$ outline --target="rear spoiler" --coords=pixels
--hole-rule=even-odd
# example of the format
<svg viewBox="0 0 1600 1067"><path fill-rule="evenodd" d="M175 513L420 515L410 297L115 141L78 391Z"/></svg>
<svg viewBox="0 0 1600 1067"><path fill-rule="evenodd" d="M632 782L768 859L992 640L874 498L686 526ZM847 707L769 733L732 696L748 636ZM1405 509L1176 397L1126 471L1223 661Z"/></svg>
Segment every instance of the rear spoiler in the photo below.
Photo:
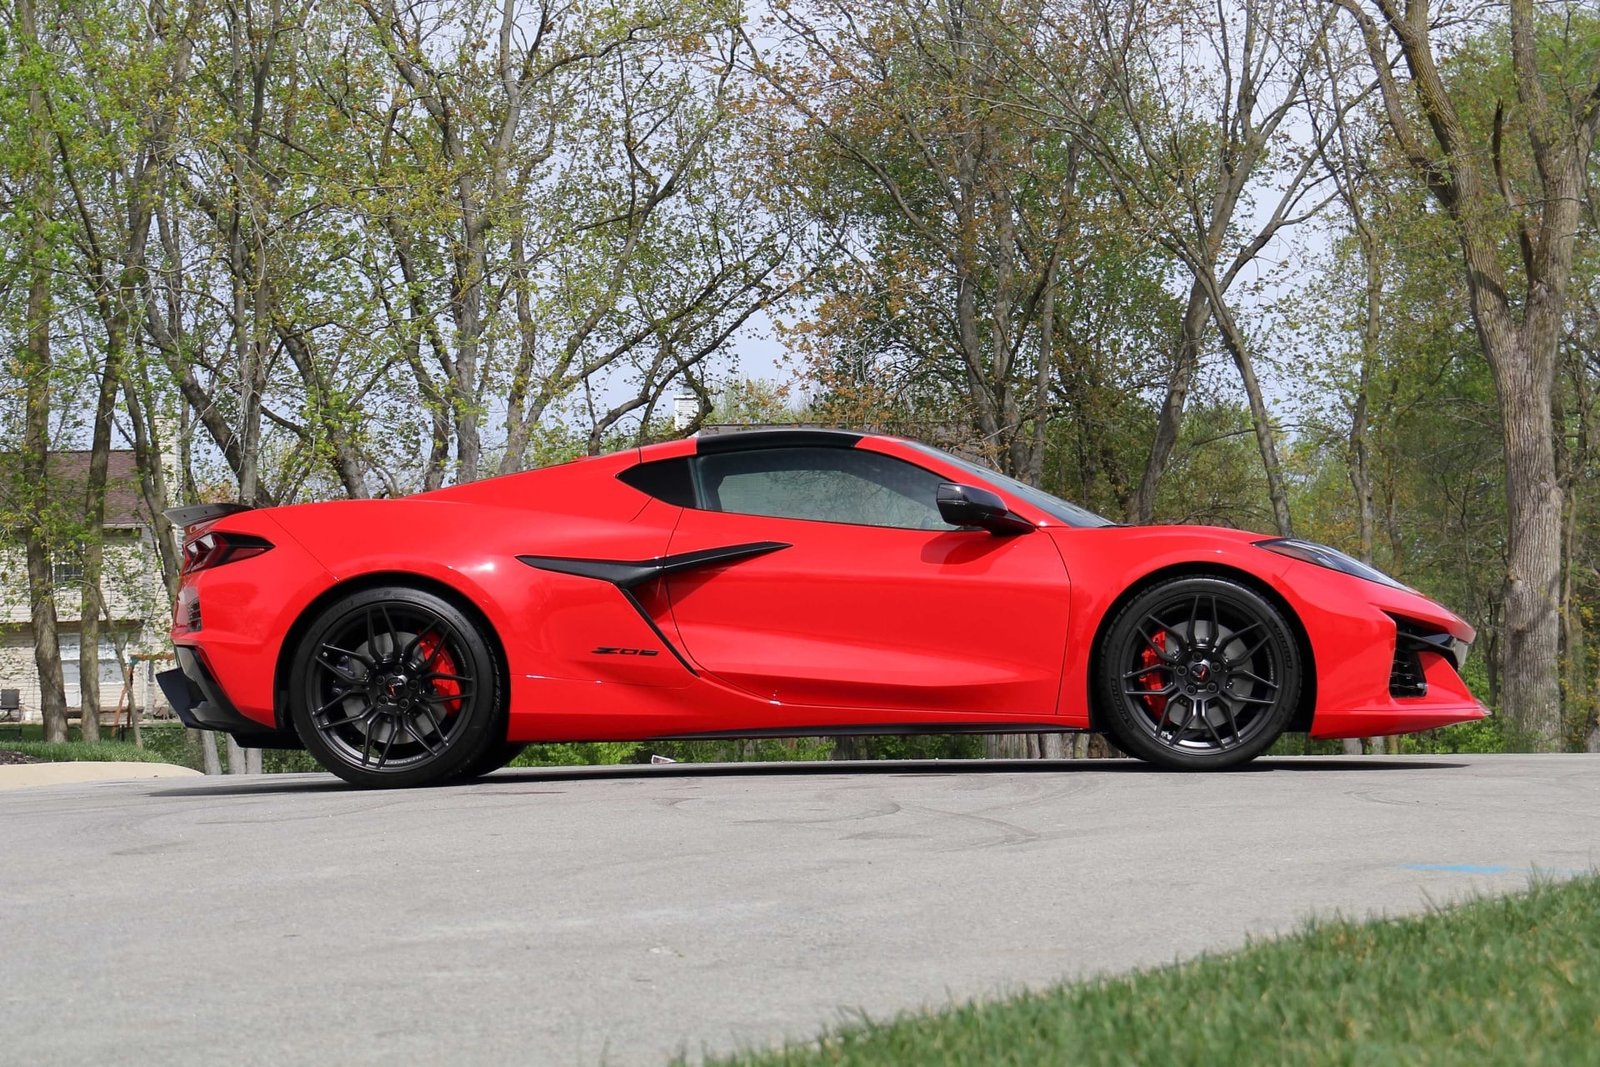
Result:
<svg viewBox="0 0 1600 1067"><path fill-rule="evenodd" d="M162 513L174 526L185 528L241 512L253 510L251 505L235 502L231 503L200 504L168 509Z"/></svg>

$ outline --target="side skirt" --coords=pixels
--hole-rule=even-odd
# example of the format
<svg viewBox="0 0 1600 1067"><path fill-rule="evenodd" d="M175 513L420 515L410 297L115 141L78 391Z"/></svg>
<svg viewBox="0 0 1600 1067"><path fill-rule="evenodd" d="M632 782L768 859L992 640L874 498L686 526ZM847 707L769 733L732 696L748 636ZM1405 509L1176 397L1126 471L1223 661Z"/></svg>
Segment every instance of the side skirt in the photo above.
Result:
<svg viewBox="0 0 1600 1067"><path fill-rule="evenodd" d="M689 740L734 740L752 738L774 738L824 736L845 736L975 734L1052 733L1068 734L1090 732L1080 727L1063 726L1058 723L1012 722L978 723L963 722L953 724L905 723L767 728L733 731L694 732L654 736L642 739L646 741Z"/></svg>

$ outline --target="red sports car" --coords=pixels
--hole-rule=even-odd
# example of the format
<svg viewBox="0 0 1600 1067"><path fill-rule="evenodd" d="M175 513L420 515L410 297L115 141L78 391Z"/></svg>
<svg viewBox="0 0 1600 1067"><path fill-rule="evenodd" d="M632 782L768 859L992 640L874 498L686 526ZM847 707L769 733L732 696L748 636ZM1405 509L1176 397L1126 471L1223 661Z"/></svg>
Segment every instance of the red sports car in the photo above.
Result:
<svg viewBox="0 0 1600 1067"><path fill-rule="evenodd" d="M1394 734L1479 718L1486 714L1457 674L1475 633L1461 618L1372 568L1323 545L1211 527L1122 527L1011 478L911 440L798 427L705 435L393 500L331 502L259 510L207 504L168 513L186 530L183 575L172 632L179 667L160 679L182 721L258 747L305 747L334 774L361 786L411 786L462 780L503 766L526 742L813 734L1104 730L1128 753L1173 769L1226 769L1254 758L1287 729L1326 738Z"/></svg>

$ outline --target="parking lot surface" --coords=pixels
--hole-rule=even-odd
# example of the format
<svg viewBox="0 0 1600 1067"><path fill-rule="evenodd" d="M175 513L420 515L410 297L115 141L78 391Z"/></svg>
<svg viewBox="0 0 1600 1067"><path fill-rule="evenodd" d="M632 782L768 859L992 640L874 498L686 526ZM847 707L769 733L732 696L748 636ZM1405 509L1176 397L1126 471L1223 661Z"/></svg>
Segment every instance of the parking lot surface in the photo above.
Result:
<svg viewBox="0 0 1600 1067"><path fill-rule="evenodd" d="M1295 928L1307 915L1410 913L1472 893L1518 890L1539 870L1557 878L1592 869L1600 858L1600 755L1260 760L1242 773L1192 775L1153 772L1129 761L695 766L503 771L471 786L422 791L360 792L320 775L109 782L16 789L0 796L0 903L9 926L0 955L0 1060L21 1064L373 1064L390 1062L660 1064L672 1055L804 1039L863 1010L872 1016L1177 959Z"/></svg>

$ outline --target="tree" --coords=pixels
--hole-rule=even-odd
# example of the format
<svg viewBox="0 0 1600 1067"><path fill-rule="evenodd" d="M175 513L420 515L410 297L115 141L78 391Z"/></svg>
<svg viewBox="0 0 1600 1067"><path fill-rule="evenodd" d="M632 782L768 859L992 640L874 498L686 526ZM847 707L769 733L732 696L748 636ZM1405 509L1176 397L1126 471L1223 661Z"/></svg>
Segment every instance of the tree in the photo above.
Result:
<svg viewBox="0 0 1600 1067"><path fill-rule="evenodd" d="M133 345L153 208L170 154L178 112L174 99L188 78L193 26L203 7L195 4L180 20L162 4L148 11L150 35L137 40L123 40L118 10L92 5L73 10L64 36L73 42L78 76L60 80L53 98L47 101L59 163L69 191L74 225L67 228L77 253L73 258L100 321L102 347L97 366L90 453L82 512L82 597L80 617L80 698L83 740L99 740L101 618L105 610L102 584L106 485L114 419Z"/></svg>
<svg viewBox="0 0 1600 1067"><path fill-rule="evenodd" d="M1600 547L1596 543L1596 499L1592 488L1600 474L1600 411L1596 410L1597 379L1600 375L1600 248L1591 242L1581 252L1574 273L1574 312L1569 317L1565 365L1569 385L1566 399L1557 410L1557 425L1570 424L1570 444L1558 453L1566 497L1562 596L1564 689L1569 722L1576 727L1574 741L1585 751L1600 752L1600 681L1589 638L1597 600L1596 588L1600 581ZM1600 233L1600 182L1590 181L1583 217L1588 233Z"/></svg>
<svg viewBox="0 0 1600 1067"><path fill-rule="evenodd" d="M362 6L381 55L396 77L380 98L393 101L382 115L334 85L329 100L380 139L385 151L370 162L370 184L384 190L360 204L393 259L374 266L374 281L432 414L432 449L425 482L443 479L443 460L453 437L458 480L522 469L535 433L551 415L570 414L587 421L591 449L628 419L644 426L673 382L705 393L704 368L749 317L793 286L785 275L796 241L741 163L741 132L730 89L740 43L728 11L716 4L687 4L666 13L645 4L605 8L468 4L440 23L400 4L369 2ZM491 411L503 415L504 444L496 460L482 430Z"/></svg>
<svg viewBox="0 0 1600 1067"><path fill-rule="evenodd" d="M12 89L24 102L18 113L7 116L19 133L8 147L8 169L18 177L11 215L20 237L20 267L27 280L22 343L14 361L23 385L25 410L20 465L25 513L18 516L25 542L26 568L46 742L67 741L67 721L52 563L53 502L48 491L51 403L54 380L52 333L56 264L52 236L56 228L57 186L47 95L54 72L48 50L43 47L37 10L33 0L18 0L14 10L15 52Z"/></svg>
<svg viewBox="0 0 1600 1067"><path fill-rule="evenodd" d="M1061 321L1063 277L1094 256L1096 207L1085 194L1084 151L1073 135L1038 128L1028 106L1012 106L1037 91L1006 43L1038 22L1035 4L933 5L905 0L863 12L843 0L777 5L770 25L751 38L752 74L768 86L778 119L798 137L800 151L787 141L782 164L825 230L837 233L848 254L809 295L823 305L801 340L828 370L840 414L875 422L912 417L947 427L954 417L971 425L971 441L1006 471L1037 484L1043 476L1053 379L1068 324ZM1072 50L1063 48L1052 60L1077 70ZM896 381L893 391L880 390L874 379Z"/></svg>
<svg viewBox="0 0 1600 1067"><path fill-rule="evenodd" d="M1282 474L1278 437L1260 380L1257 351L1236 298L1239 280L1284 231L1315 215L1326 202L1315 144L1298 144L1285 132L1304 114L1323 73L1316 62L1329 22L1286 0L1254 0L1230 6L1133 0L1118 4L1090 6L1082 18L1063 17L1059 32L1087 38L1088 76L1101 86L1118 120L1112 124L1080 107L1079 75L1058 71L1028 38L1017 45L1033 54L1040 83L1052 87L1050 121L1082 132L1129 214L1181 262L1190 280L1154 434L1140 481L1126 508L1133 521L1150 522L1160 482L1170 464L1210 323L1214 323L1249 405L1275 525L1284 536L1293 531L1288 487ZM1264 218L1241 221L1259 195L1273 205Z"/></svg>
<svg viewBox="0 0 1600 1067"><path fill-rule="evenodd" d="M1509 49L1515 96L1493 101L1492 116L1481 113L1488 102L1475 99L1471 76L1453 82L1436 52L1445 31L1424 2L1333 0L1358 27L1380 88L1388 125L1412 171L1453 219L1479 342L1495 381L1504 445L1508 527L1502 660L1505 710L1528 746L1544 751L1561 747L1564 735L1558 673L1563 492L1556 464L1552 404L1578 225L1600 116L1600 77L1587 21L1536 15L1532 0L1509 0ZM1566 70L1588 72L1580 83L1565 77Z"/></svg>

